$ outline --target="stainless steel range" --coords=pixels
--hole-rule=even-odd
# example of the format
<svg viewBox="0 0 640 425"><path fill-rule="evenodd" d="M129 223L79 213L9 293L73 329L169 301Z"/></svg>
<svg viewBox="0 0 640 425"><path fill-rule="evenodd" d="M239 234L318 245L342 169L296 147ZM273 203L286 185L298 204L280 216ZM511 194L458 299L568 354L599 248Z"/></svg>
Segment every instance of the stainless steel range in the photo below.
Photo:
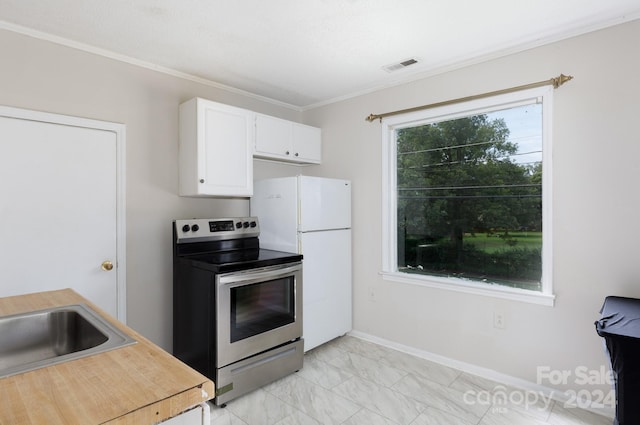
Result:
<svg viewBox="0 0 640 425"><path fill-rule="evenodd" d="M173 224L173 352L176 357L213 380L216 386L215 405L223 405L230 400L302 368L303 362L302 313L302 255L259 249L259 223L256 217L238 218L175 220Z"/></svg>

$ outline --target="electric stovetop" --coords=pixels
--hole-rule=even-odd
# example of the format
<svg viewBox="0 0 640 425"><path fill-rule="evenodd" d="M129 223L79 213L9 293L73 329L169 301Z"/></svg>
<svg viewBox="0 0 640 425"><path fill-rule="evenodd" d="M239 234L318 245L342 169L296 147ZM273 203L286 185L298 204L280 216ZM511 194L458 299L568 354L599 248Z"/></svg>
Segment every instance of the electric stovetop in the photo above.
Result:
<svg viewBox="0 0 640 425"><path fill-rule="evenodd" d="M223 273L271 266L302 261L303 256L299 254L263 249L250 249L228 252L216 252L190 255L182 257L182 261L190 261L192 266L205 269L217 273Z"/></svg>

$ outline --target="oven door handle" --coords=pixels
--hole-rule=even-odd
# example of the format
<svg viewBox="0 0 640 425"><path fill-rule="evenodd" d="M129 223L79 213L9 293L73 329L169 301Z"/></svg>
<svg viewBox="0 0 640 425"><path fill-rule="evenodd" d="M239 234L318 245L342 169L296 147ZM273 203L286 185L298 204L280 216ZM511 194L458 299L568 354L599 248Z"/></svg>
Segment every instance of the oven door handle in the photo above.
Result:
<svg viewBox="0 0 640 425"><path fill-rule="evenodd" d="M252 271L241 272L241 273L236 272L220 275L218 277L219 284L246 284L255 281L261 281L274 280L283 277L289 276L297 272L300 272L302 267L301 263L295 263L295 265L291 265L284 267L280 267L268 269L259 269Z"/></svg>

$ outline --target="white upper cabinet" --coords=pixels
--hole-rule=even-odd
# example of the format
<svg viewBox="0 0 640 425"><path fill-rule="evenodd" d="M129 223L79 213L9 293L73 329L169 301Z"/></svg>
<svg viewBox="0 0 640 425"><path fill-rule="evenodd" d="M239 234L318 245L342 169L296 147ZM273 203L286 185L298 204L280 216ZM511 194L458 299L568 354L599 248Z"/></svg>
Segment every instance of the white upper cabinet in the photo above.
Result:
<svg viewBox="0 0 640 425"><path fill-rule="evenodd" d="M298 163L321 164L321 132L319 128L261 114L256 114L256 128L254 157Z"/></svg>
<svg viewBox="0 0 640 425"><path fill-rule="evenodd" d="M252 159L255 134L255 112L198 98L194 98L180 105L179 176L180 180L179 189L180 196L213 196L248 197L253 194L253 166Z"/></svg>

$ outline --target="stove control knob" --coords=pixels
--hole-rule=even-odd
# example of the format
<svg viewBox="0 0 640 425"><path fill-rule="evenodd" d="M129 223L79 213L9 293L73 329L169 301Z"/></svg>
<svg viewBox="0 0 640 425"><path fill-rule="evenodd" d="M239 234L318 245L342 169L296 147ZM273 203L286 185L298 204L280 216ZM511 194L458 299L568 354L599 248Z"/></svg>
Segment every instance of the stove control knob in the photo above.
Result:
<svg viewBox="0 0 640 425"><path fill-rule="evenodd" d="M248 228L249 226L249 222L244 222L243 225L244 228Z"/></svg>
<svg viewBox="0 0 640 425"><path fill-rule="evenodd" d="M257 223L255 221L251 221L253 222L250 222L250 226L251 228L255 228L257 225Z"/></svg>
<svg viewBox="0 0 640 425"><path fill-rule="evenodd" d="M193 232L195 232L199 230L199 225L195 224L191 227L191 228Z"/></svg>
<svg viewBox="0 0 640 425"><path fill-rule="evenodd" d="M242 222L237 222L236 224L236 228L239 229L243 228L242 227Z"/></svg>
<svg viewBox="0 0 640 425"><path fill-rule="evenodd" d="M189 225L185 225L182 227L182 231L185 232L186 232L190 231L190 227Z"/></svg>

